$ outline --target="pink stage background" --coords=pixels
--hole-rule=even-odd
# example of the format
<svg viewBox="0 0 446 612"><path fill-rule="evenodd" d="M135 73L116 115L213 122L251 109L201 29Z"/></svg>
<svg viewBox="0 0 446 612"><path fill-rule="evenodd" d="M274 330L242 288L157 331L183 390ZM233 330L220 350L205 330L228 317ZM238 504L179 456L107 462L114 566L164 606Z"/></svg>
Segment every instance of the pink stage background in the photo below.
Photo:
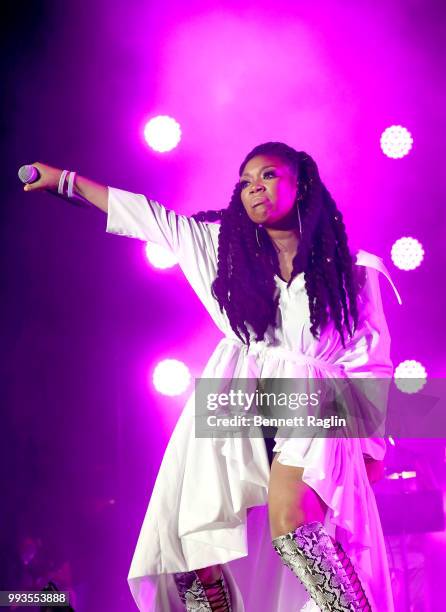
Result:
<svg viewBox="0 0 446 612"><path fill-rule="evenodd" d="M392 353L395 365L406 359L420 360L431 377L444 377L445 249L445 8L441 2L414 0L385 2L239 2L171 1L159 3L94 0L84 3L70 1L34 3L6 10L2 25L2 189L0 241L2 260L2 412L0 462L2 476L0 590L33 587L48 578L74 592L76 612L126 612L135 609L125 582L132 552L166 443L188 394L168 399L152 388L151 373L158 360L169 357L183 360L197 377L220 336L177 267L160 273L146 263L142 243L105 234L105 216L97 210L81 210L46 194L24 195L16 176L19 165L39 161L70 169L110 185L145 194L184 214L227 206L242 158L256 143L278 139L311 154L319 164L321 176L344 214L351 244L382 256L404 300L400 308L387 282L380 285L393 341ZM441 611L446 562L445 531L435 531L420 509L418 534L388 536L398 610ZM444 491L444 439L429 441L403 441L390 451L388 472L417 469L417 478L408 485L385 480L376 492L401 494L384 511L397 516L405 510L404 491ZM163 154L150 151L141 134L146 120L161 113L174 117L182 126L182 139L176 150ZM421 266L410 273L395 268L389 255L393 242L403 236L413 236L423 244L426 256ZM399 161L384 157L379 144L382 131L392 124L404 125L415 138L411 153Z"/></svg>

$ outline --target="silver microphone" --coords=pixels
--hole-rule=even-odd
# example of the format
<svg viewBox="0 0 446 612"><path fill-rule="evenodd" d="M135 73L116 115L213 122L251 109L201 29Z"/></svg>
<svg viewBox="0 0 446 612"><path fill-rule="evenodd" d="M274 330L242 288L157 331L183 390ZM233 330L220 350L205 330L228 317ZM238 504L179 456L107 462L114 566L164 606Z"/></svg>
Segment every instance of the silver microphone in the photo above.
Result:
<svg viewBox="0 0 446 612"><path fill-rule="evenodd" d="M39 170L35 166L31 165L24 165L20 167L18 172L18 176L21 182L25 184L29 184L38 181L41 177ZM46 189L47 192L54 196L59 197L77 206L91 207L90 202L81 196L74 193L70 199L66 195L60 194L50 189Z"/></svg>
<svg viewBox="0 0 446 612"><path fill-rule="evenodd" d="M20 167L18 172L18 176L22 183L28 184L36 182L40 178L40 174L38 170L35 166L31 165L24 165Z"/></svg>

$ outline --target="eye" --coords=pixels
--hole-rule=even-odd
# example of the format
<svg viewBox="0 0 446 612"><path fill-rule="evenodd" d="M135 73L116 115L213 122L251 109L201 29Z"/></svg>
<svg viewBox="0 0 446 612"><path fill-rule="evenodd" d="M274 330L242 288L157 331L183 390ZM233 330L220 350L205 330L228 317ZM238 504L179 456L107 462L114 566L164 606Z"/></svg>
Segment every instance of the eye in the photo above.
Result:
<svg viewBox="0 0 446 612"><path fill-rule="evenodd" d="M274 170L271 170L264 172L263 177L266 178L272 178L276 177L276 174Z"/></svg>
<svg viewBox="0 0 446 612"><path fill-rule="evenodd" d="M248 181L244 180L242 181L240 181L240 187L242 190L246 188L246 187L249 183Z"/></svg>

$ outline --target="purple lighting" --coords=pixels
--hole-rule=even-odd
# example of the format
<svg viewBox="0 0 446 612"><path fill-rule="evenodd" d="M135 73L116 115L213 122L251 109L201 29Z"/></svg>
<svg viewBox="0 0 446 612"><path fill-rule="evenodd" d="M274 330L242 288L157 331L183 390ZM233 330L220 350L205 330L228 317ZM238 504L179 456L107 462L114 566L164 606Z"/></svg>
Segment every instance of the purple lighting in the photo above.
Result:
<svg viewBox="0 0 446 612"><path fill-rule="evenodd" d="M424 256L424 250L422 245L417 239L410 237L402 237L393 244L391 251L391 257L393 262L399 269L408 271L413 270L420 266Z"/></svg>
<svg viewBox="0 0 446 612"><path fill-rule="evenodd" d="M296 315L283 339L287 350L242 347L227 326L227 313L208 292L210 278L242 251L219 251L220 217L206 212L227 210L239 181L238 168L247 153L261 142L282 141L312 156L330 197L341 210L352 256L361 251L377 256L385 267L368 274L366 260L354 270L382 293L375 304L389 325L383 336L373 331L376 315L367 311L358 350L390 344L390 358L383 363L389 375L392 425L382 431L387 446L381 467L362 459L376 455L376 444L361 440L362 454L338 453L336 438L330 439L328 455L302 454L302 465L315 458L319 469L302 481L302 490L322 482L343 505L338 516L332 503L324 516L331 535L354 548L352 561L363 579L385 586L383 565L369 566L384 550L368 527L381 513L395 608L370 602L373 612L435 612L445 607L440 590L446 579L446 529L434 520L437 497L446 498L446 419L433 420L446 399L435 402L446 368L444 333L446 234L443 125L446 88L443 57L446 2L266 2L136 2L93 0L85 10L76 1L29 3L25 15L19 3L8 3L2 53L4 87L13 103L5 105L1 240L3 266L2 409L0 464L5 483L0 510L3 589L38 590L51 579L70 594L75 611L138 612L127 579L147 507L164 457L173 477L159 479L176 503L161 503L145 522L149 531L160 519L160 539L144 536L148 554L138 549L130 587L140 589L141 611L173 612L181 608L171 571L220 563L240 592L233 610L273 612L308 609L305 591L271 546L267 488L274 438L265 439L265 453L257 438L194 438L195 378L236 376L286 377L303 358L315 356L311 325L298 326L311 305L305 273L288 286L272 276L273 250L264 279L270 297L278 286L277 327L296 304ZM77 173L74 187L82 187L82 177L129 194L114 192L107 207L102 189L95 206L82 207L41 190L26 193L15 171L36 161ZM342 346L329 344L330 324L317 343L324 361L338 361ZM247 232L247 256L263 246L264 233ZM333 273L319 276L317 294L333 286ZM351 525L372 535L362 542L347 535ZM207 513L197 539L187 523ZM288 367L289 348L298 338L302 349ZM202 470L211 473L220 464L219 478L195 478ZM187 482L178 477L180 463L187 467ZM342 224L329 224L326 233L337 233ZM162 554L149 560L150 551L159 545ZM245 478L251 467L257 474L253 483ZM364 362L358 362L357 379L364 374ZM395 414L392 401L401 402L401 412ZM237 520L225 512L228 500ZM378 508L366 509L375 495ZM344 333L346 347L356 344ZM338 475L348 473L345 488ZM332 519L345 516L343 527ZM254 292L251 299L263 309Z"/></svg>
<svg viewBox="0 0 446 612"><path fill-rule="evenodd" d="M144 138L149 146L156 151L161 152L167 152L175 148L181 140L181 129L179 123L172 118L171 117L162 115L163 116L157 116L149 120L144 127Z"/></svg>
<svg viewBox="0 0 446 612"><path fill-rule="evenodd" d="M380 141L381 147L384 154L389 157L395 159L401 158L405 156L410 152L413 143L413 139L409 131L405 127L398 125L394 125L389 127L382 133Z"/></svg>
<svg viewBox="0 0 446 612"><path fill-rule="evenodd" d="M191 378L190 372L187 366L181 361L174 359L167 359L158 363L154 370L152 379L155 387L159 393L169 396L174 396L182 394L189 386Z"/></svg>
<svg viewBox="0 0 446 612"><path fill-rule="evenodd" d="M176 257L169 251L161 246L153 243L147 243L145 247L145 254L148 261L154 268L160 269L168 269L178 264Z"/></svg>
<svg viewBox="0 0 446 612"><path fill-rule="evenodd" d="M412 394L417 392L422 389L425 385L427 374L425 367L419 362L415 360L405 360L398 365L395 369L394 376L396 386L403 392Z"/></svg>

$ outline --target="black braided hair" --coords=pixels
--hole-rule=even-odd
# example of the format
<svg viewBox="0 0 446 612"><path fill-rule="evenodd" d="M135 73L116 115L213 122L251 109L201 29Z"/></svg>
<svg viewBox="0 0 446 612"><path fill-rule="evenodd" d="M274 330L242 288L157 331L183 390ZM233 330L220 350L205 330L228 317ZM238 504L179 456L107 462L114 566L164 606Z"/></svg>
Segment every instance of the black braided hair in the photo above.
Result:
<svg viewBox="0 0 446 612"><path fill-rule="evenodd" d="M358 324L357 296L359 289L359 277L355 270L356 257L350 253L343 217L330 194L321 180L316 163L307 153L297 151L284 143L268 142L255 147L244 159L238 172L241 177L247 162L259 155L273 155L283 160L295 172L299 185L296 201L302 224L302 232L289 283L297 274L304 272L305 286L309 301L311 332L315 339L319 339L321 332L331 320L340 335L342 344L345 349L344 328L351 338ZM278 298L274 276L280 273L278 257L266 230L252 221L248 216L241 201L241 186L237 181L228 208L217 211L200 212L192 216L198 221L220 221L217 275L212 286L212 291L222 310L226 312L232 328L238 337L248 345L252 338L248 325L258 341L262 340L268 327L276 325Z"/></svg>

